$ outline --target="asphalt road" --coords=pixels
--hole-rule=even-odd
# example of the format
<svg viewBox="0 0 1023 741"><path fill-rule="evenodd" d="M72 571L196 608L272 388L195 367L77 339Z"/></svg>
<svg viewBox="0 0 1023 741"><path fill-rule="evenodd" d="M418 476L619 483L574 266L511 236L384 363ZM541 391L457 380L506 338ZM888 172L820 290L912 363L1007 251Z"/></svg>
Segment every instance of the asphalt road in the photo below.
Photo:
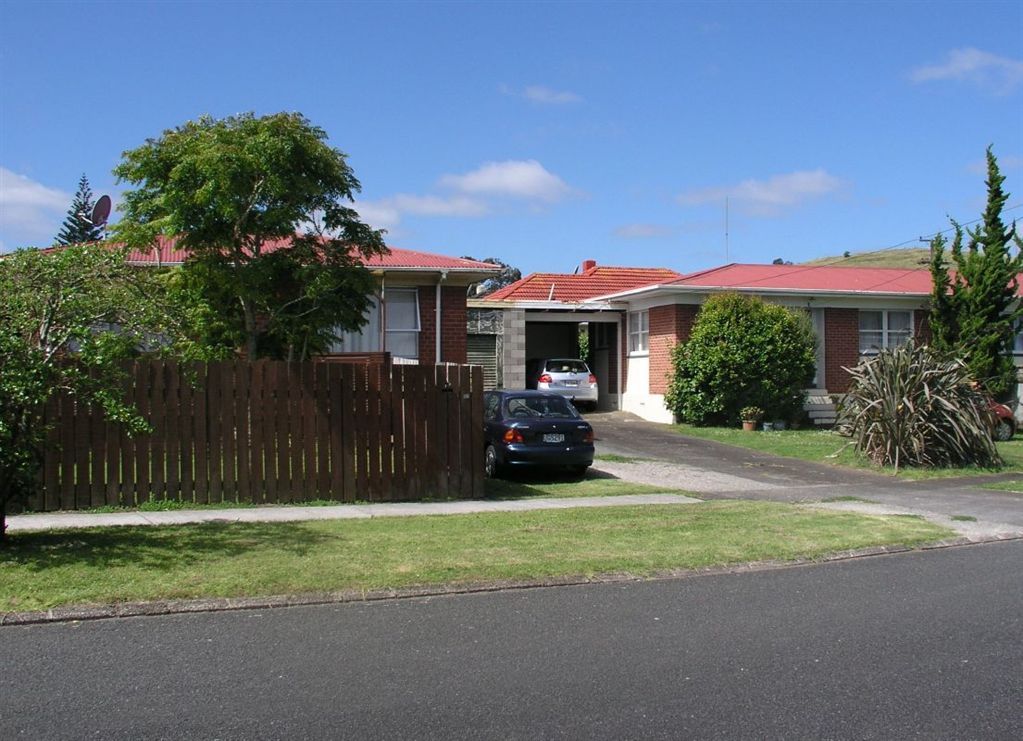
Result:
<svg viewBox="0 0 1023 741"><path fill-rule="evenodd" d="M1023 542L1016 541L761 572L369 603L0 628L0 738L525 738L1023 738Z"/></svg>

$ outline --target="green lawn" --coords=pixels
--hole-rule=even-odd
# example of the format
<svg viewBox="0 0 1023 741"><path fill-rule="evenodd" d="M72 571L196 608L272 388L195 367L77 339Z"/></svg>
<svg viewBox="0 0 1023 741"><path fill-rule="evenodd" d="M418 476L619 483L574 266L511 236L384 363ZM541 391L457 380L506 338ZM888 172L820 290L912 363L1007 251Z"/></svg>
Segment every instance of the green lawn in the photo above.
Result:
<svg viewBox="0 0 1023 741"><path fill-rule="evenodd" d="M1000 482L996 482L984 485L983 488L1004 491L1012 493L1016 493L1023 494L1023 480L1011 480L1013 481Z"/></svg>
<svg viewBox="0 0 1023 741"><path fill-rule="evenodd" d="M882 473L895 474L892 468L879 469L853 450L849 439L831 431L813 429L770 432L746 432L736 428L700 427L689 425L674 425L674 429L683 435L712 440L776 455L835 465L872 470ZM1023 438L1018 436L1011 441L997 444L1006 466L1001 469L968 468L964 469L900 469L897 476L911 480L955 477L989 473L1023 472Z"/></svg>
<svg viewBox="0 0 1023 741"><path fill-rule="evenodd" d="M920 519L825 512L778 503L717 502L701 504L607 508L267 524L211 524L10 534L8 547L0 552L0 611L43 609L61 605L178 598L250 596L342 590L358 590L621 573L648 575L664 571L780 559L812 558L836 551L886 544L916 545L950 536L951 532Z"/></svg>
<svg viewBox="0 0 1023 741"><path fill-rule="evenodd" d="M566 475L536 474L523 474L511 479L497 479L485 481L485 498L506 500L543 497L550 498L613 496L667 492L665 487L633 483L611 478L598 478L592 477L581 480ZM83 511L97 514L118 512L139 511L147 512L192 509L200 510L219 509L253 508L257 506L249 502L238 502L226 501L217 503L201 504L177 500L152 500L135 507L128 507L105 505L88 509ZM344 503L333 500L318 499L272 506L336 506ZM442 501L428 498L424 501ZM680 490L674 490L678 493L688 494ZM358 504L367 504L361 500Z"/></svg>
<svg viewBox="0 0 1023 741"><path fill-rule="evenodd" d="M487 499L519 499L541 497L563 498L568 497L616 496L636 494L661 493L668 491L665 487L634 483L612 478L600 478L590 477L580 480L569 478L553 478L549 476L529 476L523 475L512 479L488 480L485 485ZM689 494L680 489L674 493Z"/></svg>

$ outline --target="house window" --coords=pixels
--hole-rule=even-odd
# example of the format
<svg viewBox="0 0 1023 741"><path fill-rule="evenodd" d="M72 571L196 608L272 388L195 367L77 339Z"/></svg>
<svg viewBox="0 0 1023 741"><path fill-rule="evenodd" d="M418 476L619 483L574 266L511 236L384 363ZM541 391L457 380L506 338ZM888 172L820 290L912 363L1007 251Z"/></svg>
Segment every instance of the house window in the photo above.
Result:
<svg viewBox="0 0 1023 741"><path fill-rule="evenodd" d="M859 313L859 348L861 353L872 353L882 349L891 349L902 345L909 341L912 333L912 313L908 311L861 311Z"/></svg>
<svg viewBox="0 0 1023 741"><path fill-rule="evenodd" d="M420 319L417 289L388 289L385 294L386 310L386 330L385 349L394 356L413 359L418 358L420 323Z"/></svg>
<svg viewBox="0 0 1023 741"><path fill-rule="evenodd" d="M381 348L381 314L386 313L385 342L384 349L396 357L417 359L420 327L418 296L418 289L399 289L387 288L385 292L386 311L381 313L381 303L378 297L371 296L365 314L366 322L360 330L340 333L338 341L332 344L330 351L335 353L352 352L379 352Z"/></svg>
<svg viewBox="0 0 1023 741"><path fill-rule="evenodd" d="M629 349L629 353L644 353L648 351L648 311L629 312L628 317Z"/></svg>
<svg viewBox="0 0 1023 741"><path fill-rule="evenodd" d="M1023 319L1016 326L1017 331L1015 337L1013 349L1014 354L1023 355Z"/></svg>

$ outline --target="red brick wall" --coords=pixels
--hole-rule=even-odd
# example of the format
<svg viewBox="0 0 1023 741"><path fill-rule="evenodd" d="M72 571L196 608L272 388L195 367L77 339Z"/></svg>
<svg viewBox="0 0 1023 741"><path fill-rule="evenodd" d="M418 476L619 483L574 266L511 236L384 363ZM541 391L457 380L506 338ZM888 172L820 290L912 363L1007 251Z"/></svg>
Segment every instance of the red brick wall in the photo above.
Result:
<svg viewBox="0 0 1023 741"><path fill-rule="evenodd" d="M661 394L666 393L672 370L671 361L671 352L675 345L688 339L699 307L694 305L665 305L651 308L649 312L649 393Z"/></svg>
<svg viewBox="0 0 1023 741"><path fill-rule="evenodd" d="M841 368L855 366L859 361L859 318L857 309L845 309L825 308L825 382L827 390L831 393L843 393L849 388L849 374Z"/></svg>
<svg viewBox="0 0 1023 741"><path fill-rule="evenodd" d="M457 286L443 286L441 292L441 357L438 361L463 364L467 362L467 335L466 288ZM419 352L419 364L429 365L438 362L435 355L436 345L436 295L434 286L420 286L419 291L420 321Z"/></svg>
<svg viewBox="0 0 1023 741"><path fill-rule="evenodd" d="M465 364L467 360L467 325L466 288L462 286L444 286L442 290L441 301L442 305L441 362Z"/></svg>
<svg viewBox="0 0 1023 741"><path fill-rule="evenodd" d="M914 335L914 339L917 344L930 344L932 340L932 335L929 323L929 311L919 309L914 311L914 324L913 329Z"/></svg>

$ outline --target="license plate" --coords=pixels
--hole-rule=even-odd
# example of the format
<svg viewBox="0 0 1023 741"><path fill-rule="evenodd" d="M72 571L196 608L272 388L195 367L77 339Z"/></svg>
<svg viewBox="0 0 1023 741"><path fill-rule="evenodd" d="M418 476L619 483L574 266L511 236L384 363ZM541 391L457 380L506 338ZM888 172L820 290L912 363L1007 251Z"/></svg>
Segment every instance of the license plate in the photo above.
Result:
<svg viewBox="0 0 1023 741"><path fill-rule="evenodd" d="M548 443L560 443L564 442L565 437L563 433L548 433L542 435L543 442Z"/></svg>
<svg viewBox="0 0 1023 741"><path fill-rule="evenodd" d="M567 387L576 387L580 384L579 383L578 381L565 381L564 380L563 385Z"/></svg>

